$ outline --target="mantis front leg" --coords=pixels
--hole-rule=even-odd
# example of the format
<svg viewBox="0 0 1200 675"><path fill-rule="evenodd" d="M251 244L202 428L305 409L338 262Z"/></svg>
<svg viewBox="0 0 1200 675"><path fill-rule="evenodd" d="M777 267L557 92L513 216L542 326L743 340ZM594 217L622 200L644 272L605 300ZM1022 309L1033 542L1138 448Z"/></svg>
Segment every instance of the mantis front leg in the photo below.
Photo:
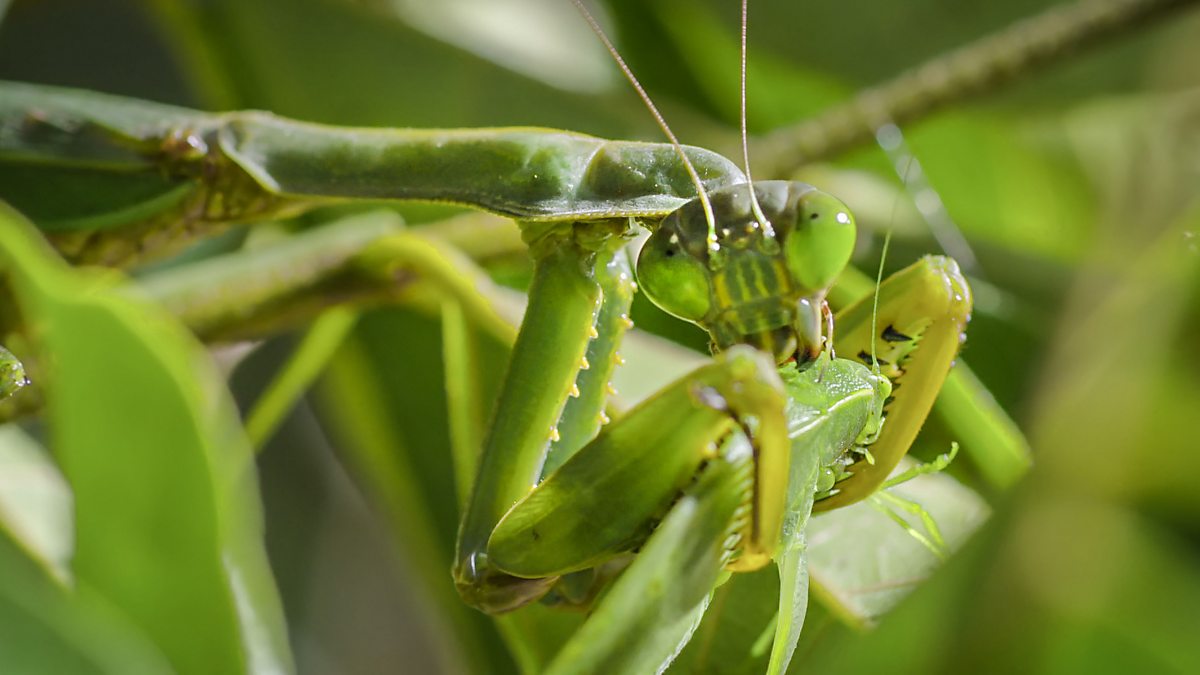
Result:
<svg viewBox="0 0 1200 675"><path fill-rule="evenodd" d="M558 435L557 423L580 370L589 367L585 355L602 294L594 273L597 265L603 265L616 243L602 236L588 245L584 233L594 226L551 228L530 246L535 258L535 271L529 294L529 302L480 459L476 480L458 535L455 577L461 593L470 604L495 611L514 608L546 593L553 580L522 580L490 570L486 558L486 544L496 523L540 478L548 447ZM620 234L622 228L609 224L609 236Z"/></svg>
<svg viewBox="0 0 1200 675"><path fill-rule="evenodd" d="M771 547L778 537L780 518L755 506L755 496L763 486L762 474L786 474L788 458L783 387L769 361L750 349L740 348L697 370L652 397L612 425L510 509L495 528L489 540L488 555L496 566L520 577L550 577L592 567L644 541L654 523L694 481L702 465L710 461L747 466L743 481L745 525L726 546L744 557L764 545L757 541L769 537ZM748 430L755 446L751 453L738 444L722 445L730 432L739 427Z"/></svg>
<svg viewBox="0 0 1200 675"><path fill-rule="evenodd" d="M697 623L709 594L725 568L760 554L777 540L780 520L756 505L760 498L782 500L762 476L786 476L789 459L782 385L765 355L740 346L664 389L612 424L510 509L491 532L484 555L492 578L486 598L496 603L491 609L508 609L521 595L504 596L502 591L548 588L560 576L601 564L626 551L638 549L636 557L599 602L580 631L559 651L549 672L652 672L672 657ZM733 432L742 428L752 430L748 437Z"/></svg>
<svg viewBox="0 0 1200 675"><path fill-rule="evenodd" d="M953 259L937 256L928 256L887 278L879 288L877 303L869 297L838 313L836 344L839 353L876 367L893 382L894 392L886 407L887 422L869 448L869 454L861 457L846 469L849 477L839 481L834 491L815 503L815 511L829 510L861 500L878 490L908 450L924 422L965 338L965 329L972 310L972 295L966 280Z"/></svg>
<svg viewBox="0 0 1200 675"><path fill-rule="evenodd" d="M530 300L480 462L479 473L460 531L455 579L468 602L492 612L515 608L547 592L555 575L523 570L526 580L495 569L489 562L488 542L505 513L541 479L548 446L563 438L558 429L566 400L577 388L579 372L591 368L586 357L587 344L597 333L595 324L603 296L596 272L605 268L624 226L607 225L608 231L599 231L596 223L568 228L550 228L530 244L537 263ZM701 449L725 434L731 421L728 410L702 416L685 447ZM619 439L615 447L622 448L645 442L649 426L637 426L639 418L661 426L663 418L641 414L611 430L604 436ZM581 396L572 417L582 420L598 420L603 411L604 396ZM681 390L666 396L658 414L677 409L690 394ZM750 406L729 390L722 393L741 410ZM649 511L660 516L667 505L657 493L657 505ZM672 498L686 483L664 490ZM690 478L695 472L695 464L683 471ZM702 459L703 452L697 452L696 464ZM571 428L572 437L581 431ZM617 312L614 321L623 321Z"/></svg>

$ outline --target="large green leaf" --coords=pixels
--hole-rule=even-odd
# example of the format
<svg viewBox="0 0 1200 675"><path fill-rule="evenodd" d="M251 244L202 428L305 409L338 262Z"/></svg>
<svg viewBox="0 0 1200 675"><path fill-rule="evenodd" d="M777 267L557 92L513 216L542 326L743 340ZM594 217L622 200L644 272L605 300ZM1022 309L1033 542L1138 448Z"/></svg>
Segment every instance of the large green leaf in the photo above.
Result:
<svg viewBox="0 0 1200 675"><path fill-rule="evenodd" d="M159 675L173 672L162 655L128 619L102 599L83 590L71 592L24 553L7 534L0 529L0 671L11 673L45 674L64 673L83 675L101 674Z"/></svg>
<svg viewBox="0 0 1200 675"><path fill-rule="evenodd" d="M6 208L0 215L0 260L8 273L27 324L34 327L44 367L38 378L47 391L51 448L72 489L75 505L75 551L69 568L81 594L95 594L134 624L161 650L176 671L183 673L290 672L291 661L278 601L261 542L261 522L253 462L222 385L197 344L159 310L131 296L116 277L73 272L50 253L28 224Z"/></svg>

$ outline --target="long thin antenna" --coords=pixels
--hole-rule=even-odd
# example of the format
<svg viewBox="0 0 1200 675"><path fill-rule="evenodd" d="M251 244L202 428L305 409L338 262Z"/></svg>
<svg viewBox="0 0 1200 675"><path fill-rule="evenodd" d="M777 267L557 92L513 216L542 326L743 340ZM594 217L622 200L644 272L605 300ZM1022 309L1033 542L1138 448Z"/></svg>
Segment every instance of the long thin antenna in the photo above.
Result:
<svg viewBox="0 0 1200 675"><path fill-rule="evenodd" d="M878 332L877 327L877 321L879 297L879 293L882 281L883 272L893 230L889 229L886 233L881 252L880 260L877 272L876 285L874 292L871 322L871 349L872 367L876 374L879 374L879 362L877 358L876 348L876 344Z"/></svg>
<svg viewBox="0 0 1200 675"><path fill-rule="evenodd" d="M748 55L747 44L748 22L748 0L742 0L741 7L741 32L740 115L740 128L745 172L751 199L752 210L765 236L773 238L774 234L773 227L761 209L752 181L749 155L747 121L747 67Z"/></svg>
<svg viewBox="0 0 1200 675"><path fill-rule="evenodd" d="M720 247L717 241L715 218L709 197L694 166L684 151L682 146L640 83L596 20L583 4L581 0L571 0L575 6L599 38L651 113L662 130L674 147L696 188L705 216L708 228L707 242L710 251L717 251Z"/></svg>

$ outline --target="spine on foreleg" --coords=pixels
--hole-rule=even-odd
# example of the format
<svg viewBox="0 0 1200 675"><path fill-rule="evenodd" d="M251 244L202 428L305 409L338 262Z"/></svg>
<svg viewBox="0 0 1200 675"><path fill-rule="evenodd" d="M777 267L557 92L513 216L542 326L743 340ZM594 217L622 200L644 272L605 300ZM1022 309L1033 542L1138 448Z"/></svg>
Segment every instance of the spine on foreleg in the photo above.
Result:
<svg viewBox="0 0 1200 675"><path fill-rule="evenodd" d="M817 502L814 510L829 510L861 500L879 487L907 452L929 412L965 338L965 331L972 309L972 297L968 283L954 260L944 256L926 256L916 263L886 279L878 289L878 312L872 321L873 302L870 296L843 311L836 318L837 332L835 344L840 354L856 355L869 365L876 365L893 383L893 394L885 409L886 420L875 442L869 448L871 462L865 457L849 467L850 477L840 481L830 496Z"/></svg>

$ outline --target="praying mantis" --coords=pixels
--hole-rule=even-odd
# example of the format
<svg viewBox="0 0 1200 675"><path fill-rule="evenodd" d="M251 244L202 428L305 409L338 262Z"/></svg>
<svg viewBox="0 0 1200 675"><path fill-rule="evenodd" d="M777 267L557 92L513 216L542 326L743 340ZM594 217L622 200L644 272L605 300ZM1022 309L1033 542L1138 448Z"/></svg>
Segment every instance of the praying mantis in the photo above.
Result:
<svg viewBox="0 0 1200 675"><path fill-rule="evenodd" d="M631 657L620 669L633 672L668 658L697 609L723 567L754 570L775 556L796 571L803 553L803 524L814 497L825 496L831 506L871 494L904 454L955 355L970 307L967 286L953 263L930 258L880 287L879 337L874 340L865 304L838 320L841 349L853 354L877 352L879 361L907 371L906 395L889 402L890 424L883 425L884 406L893 386L859 362L830 358L823 297L853 246L853 222L841 202L801 183L763 182L755 188L760 206L790 242L752 226L747 186L733 167L699 152L726 185L711 191L715 211L723 214L716 246L729 250L724 261L707 248L702 206L654 185L627 206L609 204L596 220L586 220L585 206L567 222L559 206L551 219L524 225L536 265L529 303L475 488L463 526L458 583L468 601L490 611L508 610L542 595L560 576L588 568L636 545L645 549L621 579L641 579L646 564L663 564L657 543L668 531L685 538L672 543L702 555L669 557L670 570L655 570L647 583L683 574L685 563L698 578L683 584L685 613L641 649L609 642L607 658ZM585 446L604 416L605 395L584 388L608 386L607 377L578 379L589 359L599 373L614 363L617 339L599 340L598 320L620 332L633 288L624 250L630 216L644 223L666 213L641 258L638 275L646 291L675 314L725 327L713 337L726 356L652 398ZM597 146L630 162L633 152L663 155L671 146L615 144L552 132L352 132L302 125L261 115L231 116L183 121L187 148L215 146L220 155L199 154L204 163L247 161L270 134L312 135L309 152L324 145L334 152L350 143L387 138L400 170L431 141L444 148L460 141L476 155L493 149L501 161L514 144L529 146L532 139L559 144L551 158L558 165L597 164ZM7 98L24 111L6 120L27 130L20 151L38 150L41 133L68 129L68 139L83 138L73 105L86 100L83 122L130 145L136 138L114 124L123 101L9 84ZM250 205L277 200L285 211L293 180L270 152L248 166L265 171L254 179L277 186L267 197L248 196ZM552 441L561 467L523 500L533 511L508 510L539 472ZM764 306L783 317L750 334L771 356L736 344L748 338L736 332L765 320L745 309ZM382 237L362 254L371 259L403 258L403 239ZM391 185L432 199L432 194L395 170L387 172ZM803 370L791 367L786 387L774 372L774 362L799 355ZM512 198L496 186L479 193L527 206L536 200ZM597 614L630 614L627 600L598 608ZM754 447L728 438L734 426L746 430ZM686 248L693 258L681 272L670 261ZM683 202L674 210L640 205L654 199ZM177 132L159 132L152 142L176 144ZM608 539L594 538L596 523L609 521ZM569 142L583 147L574 160L561 146ZM570 663L594 663L598 655L571 656ZM775 283L747 282L768 273L777 275ZM564 412L570 398L591 406ZM800 452L788 451L788 426L797 445ZM786 668L786 648L772 667ZM623 597L618 585L605 602ZM629 522L614 523L619 512L629 515ZM784 610L794 609L796 598L789 595ZM195 209L187 195L175 202ZM692 488L701 464L709 465ZM676 517L685 504L693 514ZM651 483L634 490L638 477ZM940 316L924 308L941 305ZM172 119L166 110L155 121Z"/></svg>
<svg viewBox="0 0 1200 675"><path fill-rule="evenodd" d="M612 361L614 353L585 347L602 315L623 311L612 300L629 296L615 285L629 280L625 270L597 283L577 321L557 315L553 329L528 319L523 325L459 535L455 580L464 599L487 612L505 612L542 597L565 575L589 570L628 550L643 549L563 653L598 672L639 672L665 668L704 612L705 597L722 569L749 571L778 560L781 582L780 607L768 673L786 671L803 622L807 578L804 569L804 523L815 502L828 507L853 503L878 489L911 444L958 350L971 309L969 286L952 260L931 258L890 279L883 314L887 327L877 336L875 314L866 328L861 306L841 321L855 340L842 345L878 366L884 350L896 382L832 354L833 329L825 294L850 258L854 242L854 220L840 201L800 182L739 183L709 194L689 165L699 197L666 215L639 255L636 273L644 291L665 311L705 327L720 358L651 398L582 447L572 438L553 472L545 471L547 456L562 439L563 392L593 404L570 418L583 423L567 434L587 438L604 419L594 396L583 397L577 378L594 361ZM563 265L571 276L599 252L582 243L596 238L571 231L547 248L542 241L531 242L537 262L531 297L533 316L555 315L538 307ZM535 350L546 374L541 401L523 384L522 359ZM724 447L733 427L740 427L755 449ZM574 348L547 359L545 331ZM628 628L597 634L590 626L619 623ZM773 364L789 379L786 388L770 376ZM674 594L656 589L691 576ZM578 667L559 658L550 667L557 672ZM612 259L603 254L597 260L607 269ZM892 392L904 377L904 394Z"/></svg>
<svg viewBox="0 0 1200 675"><path fill-rule="evenodd" d="M879 288L879 311L860 303L835 321L834 347L842 356L866 354L885 371L932 352L931 363L913 363L903 393L888 404L888 422L881 422L889 385L870 366L831 357L822 298L850 254L844 237L854 226L833 198L800 185L761 182L751 191L737 166L716 154L688 148L704 187L735 225L725 234L710 226L727 261L708 249L709 226L671 145L601 141L575 134L541 130L410 132L329 129L258 114L209 115L65 91L6 84L4 117L11 161L68 170L91 166L120 173L153 164L167 189L151 200L78 219L39 219L62 252L82 262L121 263L153 247L162 223L212 224L294 214L325 198L445 199L519 218L537 266L527 312L475 486L463 531L456 576L467 597L491 609L506 609L548 589L555 578L601 562L604 555L640 547L640 555L602 600L576 646L602 630L609 657L661 663L687 634L697 608L727 565L748 569L778 555L795 557L809 499L829 507L873 493L905 451L954 356L969 309L969 291L953 264L932 259ZM613 363L633 278L623 249L633 218L655 231L637 275L643 289L674 314L699 320L724 314L713 340L727 355L654 397L585 446L604 416L604 370ZM778 284L745 284L751 263L739 262L734 252L792 248L788 241L764 237L761 219L744 206L755 199L781 233L802 215L828 219L841 241L830 256L820 240L799 247L800 262L775 258L771 270L801 268L801 277L778 276ZM630 649L621 637L646 625L631 620L619 631L601 619L632 606L654 607L638 596L665 577L682 592L682 612L646 650ZM729 301L769 304L789 285L787 320L749 334L775 357L804 353L802 366L780 378L772 360L733 344L730 327L760 321ZM576 558L564 564L528 552L546 529L578 535L596 522L620 515L631 519L599 553L583 551L575 541L550 540L543 545ZM674 473L594 462L593 454L660 445L688 447ZM817 431L839 426L837 440L801 439L828 452L802 452L816 464L763 459L787 455L784 428L808 415ZM383 237L363 245L354 260L378 273L414 258L404 237ZM669 257L672 233L705 274L743 270L727 280L675 281L677 272L657 272L649 259ZM336 183L307 169L349 154L359 157L358 174ZM622 492L598 492L599 512L582 500L603 465L623 469L611 478ZM913 287L948 288L942 314L906 303L905 297L931 297ZM588 522L569 527L542 520L552 512L535 501L566 499L562 513ZM704 309L703 293L676 300L678 288L724 287L728 296ZM613 495L637 494L651 501L639 512L612 512ZM533 513L508 510L534 481L544 485L524 499ZM639 491L628 487L638 477L664 481ZM809 495L788 483L802 474ZM454 165L457 175L447 179L436 167ZM541 480L541 466L552 464L559 470ZM696 420L669 423L685 409ZM691 547L703 556L670 556ZM590 382L576 381L585 362ZM821 411L840 409L826 421ZM786 668L786 655L772 667Z"/></svg>

